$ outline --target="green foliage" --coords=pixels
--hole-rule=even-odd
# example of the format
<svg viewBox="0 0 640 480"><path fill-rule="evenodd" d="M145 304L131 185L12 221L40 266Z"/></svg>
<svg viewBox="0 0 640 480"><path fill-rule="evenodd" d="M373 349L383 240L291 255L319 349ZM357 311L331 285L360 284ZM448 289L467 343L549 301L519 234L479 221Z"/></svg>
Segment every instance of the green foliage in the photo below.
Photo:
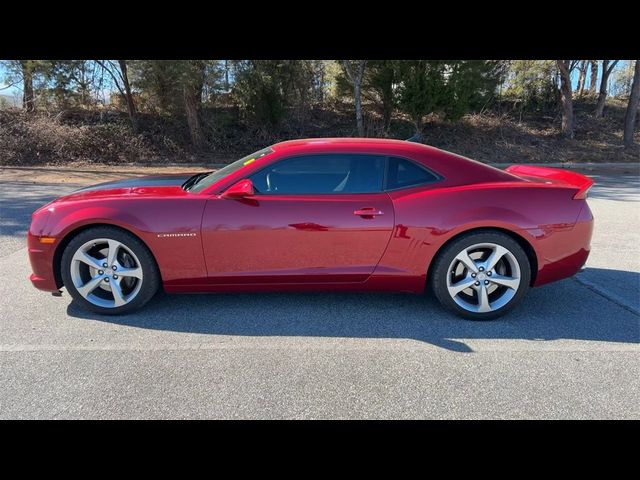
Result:
<svg viewBox="0 0 640 480"><path fill-rule="evenodd" d="M392 115L397 109L409 116L419 131L424 116L433 113L442 113L446 118L457 119L472 109L480 109L493 99L496 89L504 74L504 62L490 61L450 61L412 60L408 61L390 60L370 60L367 64L362 89L364 98L376 108L383 118L384 130L388 132ZM337 77L337 90L343 97L349 97L352 93L352 85L343 73Z"/></svg>
<svg viewBox="0 0 640 480"><path fill-rule="evenodd" d="M517 60L511 61L507 72L503 94L505 98L519 103L524 110L540 110L558 103L558 91L556 79L557 69L554 60Z"/></svg>
<svg viewBox="0 0 640 480"><path fill-rule="evenodd" d="M249 60L235 62L235 84L233 88L233 93L241 109L246 112L250 120L271 129L280 124L290 106L297 105L304 108L309 105L311 95L317 82L313 69L314 65L313 61L291 60Z"/></svg>
<svg viewBox="0 0 640 480"><path fill-rule="evenodd" d="M338 85L339 79L343 77L344 73L340 62L333 60L324 60L323 65L325 74L324 81L324 87L325 99L332 101L336 100L342 95L338 90Z"/></svg>
<svg viewBox="0 0 640 480"><path fill-rule="evenodd" d="M493 98L497 88L503 78L505 71L505 66L503 62L495 61L473 60L469 61L461 61L447 62L447 70L445 76L446 92L442 109L448 119L460 119L467 111L483 109Z"/></svg>
<svg viewBox="0 0 640 480"><path fill-rule="evenodd" d="M128 71L132 87L140 93L140 107L161 113L174 113L182 109L182 93L181 86L178 81L182 70L182 61L137 60L128 62Z"/></svg>
<svg viewBox="0 0 640 480"><path fill-rule="evenodd" d="M130 79L133 87L139 94L140 107L148 110L166 114L176 114L184 111L183 89L185 85L197 89L204 87L204 96L207 101L212 101L222 88L222 66L220 61L190 60L139 60L128 62ZM204 77L202 73L204 68Z"/></svg>
<svg viewBox="0 0 640 480"><path fill-rule="evenodd" d="M419 131L424 115L437 111L446 104L447 92L445 81L446 64L442 61L413 60L401 62L400 67L401 80L398 91L399 97L399 105L402 111L409 116Z"/></svg>
<svg viewBox="0 0 640 480"><path fill-rule="evenodd" d="M41 95L48 103L52 103L62 109L70 107L89 106L95 103L94 93L100 88L100 82L96 81L99 74L95 62L84 60L50 60L41 62L40 69L42 76Z"/></svg>
<svg viewBox="0 0 640 480"><path fill-rule="evenodd" d="M392 115L398 104L398 95L396 89L397 84L400 79L400 66L401 62L394 60L370 60L367 64L363 81L363 96L368 100L374 103L383 119L384 127L385 131L388 131L390 124Z"/></svg>

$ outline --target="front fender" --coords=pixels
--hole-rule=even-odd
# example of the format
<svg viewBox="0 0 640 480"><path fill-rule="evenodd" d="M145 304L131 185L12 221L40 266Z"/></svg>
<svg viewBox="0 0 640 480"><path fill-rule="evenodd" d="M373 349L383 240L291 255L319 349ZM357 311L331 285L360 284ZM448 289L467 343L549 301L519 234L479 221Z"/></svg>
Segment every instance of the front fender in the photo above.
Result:
<svg viewBox="0 0 640 480"><path fill-rule="evenodd" d="M65 245L67 239L76 231L92 225L112 225L128 231L137 236L151 251L159 267L163 282L207 277L200 232L201 222L205 201L195 199L191 201L159 200L152 202L138 201L120 202L116 201L85 205L71 204L51 205L49 219L45 226L43 235L56 237L58 248Z"/></svg>
<svg viewBox="0 0 640 480"><path fill-rule="evenodd" d="M64 238L70 232L79 228L92 224L103 224L114 225L130 231L138 236L142 236L146 232L150 230L148 224L140 217L120 209L109 207L90 207L69 209L52 207L50 218L44 230L44 235L51 236L57 238Z"/></svg>

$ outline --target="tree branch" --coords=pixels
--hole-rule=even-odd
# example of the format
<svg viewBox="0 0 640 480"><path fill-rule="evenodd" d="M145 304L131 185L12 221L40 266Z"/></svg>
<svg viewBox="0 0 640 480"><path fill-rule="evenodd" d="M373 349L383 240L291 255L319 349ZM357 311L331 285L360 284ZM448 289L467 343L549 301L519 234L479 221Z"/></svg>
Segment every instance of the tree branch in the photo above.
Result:
<svg viewBox="0 0 640 480"><path fill-rule="evenodd" d="M607 69L607 76L611 74L612 71L615 66L619 61L620 60L616 60L611 63L611 64Z"/></svg>
<svg viewBox="0 0 640 480"><path fill-rule="evenodd" d="M95 60L95 62L99 65L107 72L108 72L114 81L116 87L123 96L127 96L124 90L120 85L118 79L111 69L107 67L103 61L99 60ZM120 73L121 80L123 80L121 75Z"/></svg>
<svg viewBox="0 0 640 480"><path fill-rule="evenodd" d="M354 79L353 72L350 65L348 60L343 60L342 63L347 75L351 81L352 82L354 82Z"/></svg>
<svg viewBox="0 0 640 480"><path fill-rule="evenodd" d="M5 90L10 88L16 85L17 85L23 81L21 80L8 85L5 87L0 88L0 90Z"/></svg>

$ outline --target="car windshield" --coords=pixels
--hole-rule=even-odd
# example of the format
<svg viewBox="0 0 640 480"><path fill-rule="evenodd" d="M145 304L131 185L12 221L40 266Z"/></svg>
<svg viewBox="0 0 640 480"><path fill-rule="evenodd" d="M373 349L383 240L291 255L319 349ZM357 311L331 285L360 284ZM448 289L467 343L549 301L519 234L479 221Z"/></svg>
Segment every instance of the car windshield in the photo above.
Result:
<svg viewBox="0 0 640 480"><path fill-rule="evenodd" d="M241 168L264 156L273 152L274 151L269 147L258 151L244 157L226 166L199 179L187 189L191 192L197 193L202 191L219 180L235 172Z"/></svg>

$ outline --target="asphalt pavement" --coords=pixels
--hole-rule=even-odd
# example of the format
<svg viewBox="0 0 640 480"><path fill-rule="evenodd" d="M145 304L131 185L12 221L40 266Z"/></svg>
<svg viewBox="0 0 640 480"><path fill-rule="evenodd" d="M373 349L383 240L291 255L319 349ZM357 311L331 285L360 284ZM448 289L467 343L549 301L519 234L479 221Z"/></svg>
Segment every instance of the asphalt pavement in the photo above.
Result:
<svg viewBox="0 0 640 480"><path fill-rule="evenodd" d="M467 322L445 312L432 298L400 294L339 294L333 293L172 295L160 294L140 312L124 317L104 317L79 310L65 292L60 299L34 289L27 279L30 272L25 241L31 212L50 199L80 185L0 181L0 418L229 418L640 418L640 175L599 173L589 202L597 221L587 270L573 278L532 290L517 310L494 322Z"/></svg>

